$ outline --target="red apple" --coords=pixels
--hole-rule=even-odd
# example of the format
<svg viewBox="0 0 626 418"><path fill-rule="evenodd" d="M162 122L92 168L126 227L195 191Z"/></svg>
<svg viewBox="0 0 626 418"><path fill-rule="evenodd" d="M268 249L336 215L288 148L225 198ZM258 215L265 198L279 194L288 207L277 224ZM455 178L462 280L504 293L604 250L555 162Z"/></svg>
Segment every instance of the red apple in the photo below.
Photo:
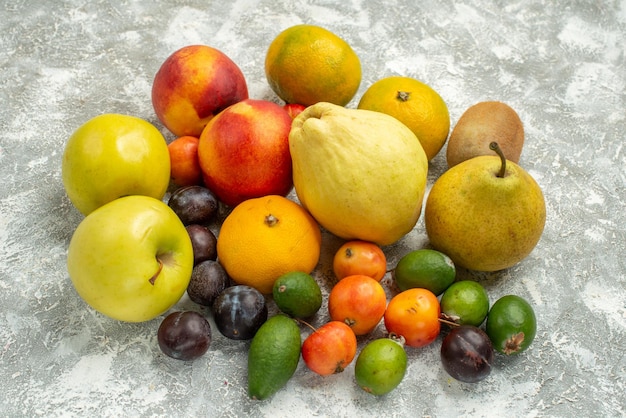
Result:
<svg viewBox="0 0 626 418"><path fill-rule="evenodd" d="M293 119L301 113L306 107L303 105L295 103L288 103L283 106L283 107L287 112L290 116Z"/></svg>
<svg viewBox="0 0 626 418"><path fill-rule="evenodd" d="M342 372L352 361L356 355L357 347L357 339L352 329L345 322L339 321L330 321L319 328L305 339L302 345L302 358L309 369L320 375L324 376Z"/></svg>
<svg viewBox="0 0 626 418"><path fill-rule="evenodd" d="M220 51L211 47L202 45L190 45L177 50L164 61L154 78L152 89L152 102L156 115L166 128L177 136L192 136L199 137L203 129L210 120L223 109L248 97L247 85L241 70L230 58Z"/></svg>
<svg viewBox="0 0 626 418"><path fill-rule="evenodd" d="M176 185L181 186L202 185L202 173L199 162L198 151L198 147L199 139L192 136L184 136L174 139L168 146L170 158L171 174L171 179Z"/></svg>
<svg viewBox="0 0 626 418"><path fill-rule="evenodd" d="M234 206L248 199L273 194L286 196L292 188L292 163L289 148L288 138L291 127L292 120L283 107L270 101L246 99L227 108L211 120L201 134L198 147L199 159L205 185L216 194L220 201L229 206Z"/></svg>

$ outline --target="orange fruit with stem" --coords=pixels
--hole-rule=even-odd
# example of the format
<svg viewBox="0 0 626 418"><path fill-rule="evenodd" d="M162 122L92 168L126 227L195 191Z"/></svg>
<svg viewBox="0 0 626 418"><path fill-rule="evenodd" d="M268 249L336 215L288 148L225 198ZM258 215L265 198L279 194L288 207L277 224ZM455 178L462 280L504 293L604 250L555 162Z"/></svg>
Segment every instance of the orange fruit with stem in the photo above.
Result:
<svg viewBox="0 0 626 418"><path fill-rule="evenodd" d="M433 342L439 334L440 330L440 304L437 296L429 290L422 288L411 288L395 295L390 301L384 314L384 321L387 331L396 335L403 337L407 346L416 347L420 347L425 346Z"/></svg>
<svg viewBox="0 0 626 418"><path fill-rule="evenodd" d="M318 328L303 341L302 348L302 358L308 368L318 374L323 376L340 373L350 364L356 355L357 347L357 341L356 336L352 330L345 322L337 321L331 321Z"/></svg>
<svg viewBox="0 0 626 418"><path fill-rule="evenodd" d="M298 271L309 273L313 271L319 260L321 245L321 232L318 224L307 211L294 201L279 195L269 195L264 197L249 199L236 206L224 221L218 234L217 243L218 259L228 274L236 283L252 286L264 294L272 293L274 282L281 276L289 272Z"/></svg>
<svg viewBox="0 0 626 418"><path fill-rule="evenodd" d="M337 282L330 292L328 298L328 306L330 318L335 321L341 321L349 325L357 336L366 334L374 330L383 317L387 305L386 296L384 289L380 283L369 276L361 275L353 275L344 278Z"/></svg>
<svg viewBox="0 0 626 418"><path fill-rule="evenodd" d="M379 80L370 86L361 97L358 108L385 113L394 117L407 126L418 138L426 154L428 161L432 160L441 150L447 139L450 129L450 118L447 106L441 96L430 86L414 78L397 76L393 76Z"/></svg>
<svg viewBox="0 0 626 418"><path fill-rule="evenodd" d="M333 259L333 271L336 277L340 280L348 276L358 274L366 275L380 282L386 273L387 269L386 257L382 249L376 244L372 242L360 240L351 240L343 244L336 252Z"/></svg>

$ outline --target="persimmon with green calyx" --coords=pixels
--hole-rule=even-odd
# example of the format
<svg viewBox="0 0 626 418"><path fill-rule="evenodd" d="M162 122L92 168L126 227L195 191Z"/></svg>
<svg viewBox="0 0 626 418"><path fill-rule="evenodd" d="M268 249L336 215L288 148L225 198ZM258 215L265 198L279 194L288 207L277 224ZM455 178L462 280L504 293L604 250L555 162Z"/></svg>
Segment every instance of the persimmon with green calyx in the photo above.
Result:
<svg viewBox="0 0 626 418"><path fill-rule="evenodd" d="M510 355L520 353L528 349L535 337L537 329L537 323L535 314L531 305L522 297L515 295L506 295L497 300L491 308L487 317L486 332L492 342L495 349L503 354Z"/></svg>

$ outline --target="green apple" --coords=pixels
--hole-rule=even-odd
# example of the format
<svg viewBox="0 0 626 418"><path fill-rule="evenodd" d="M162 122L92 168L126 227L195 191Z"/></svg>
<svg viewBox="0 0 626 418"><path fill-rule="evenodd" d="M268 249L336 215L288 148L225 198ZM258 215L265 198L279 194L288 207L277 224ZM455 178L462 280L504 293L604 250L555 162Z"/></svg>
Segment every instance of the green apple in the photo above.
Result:
<svg viewBox="0 0 626 418"><path fill-rule="evenodd" d="M170 178L170 161L166 140L157 128L145 120L132 116L117 114L103 114L93 118L78 128L69 139L65 147L62 164L62 179L67 195L74 206L85 216L102 205L122 196L131 195L144 195L162 199L168 187Z"/></svg>
<svg viewBox="0 0 626 418"><path fill-rule="evenodd" d="M133 195L119 198L100 207L85 217L74 232L68 248L67 267L72 282L80 297L97 311L112 318L129 322L140 322L152 319L170 309L183 295L190 280L193 267L193 250L190 238L184 226L173 210L162 201L148 196Z"/></svg>

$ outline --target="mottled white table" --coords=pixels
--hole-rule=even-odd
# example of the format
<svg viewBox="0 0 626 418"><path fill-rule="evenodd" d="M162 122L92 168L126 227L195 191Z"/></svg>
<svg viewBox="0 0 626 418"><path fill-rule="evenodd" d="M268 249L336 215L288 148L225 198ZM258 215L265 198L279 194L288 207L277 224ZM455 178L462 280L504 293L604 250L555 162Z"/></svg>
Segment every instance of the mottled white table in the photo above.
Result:
<svg viewBox="0 0 626 418"><path fill-rule="evenodd" d="M624 416L626 412L626 228L626 148L626 1L431 1L393 0L384 2L313 0L157 1L121 0L112 2L60 1L4 2L0 7L0 390L1 416L182 416L374 416L510 416L517 417ZM493 301L507 292L524 296L535 306L540 328L530 351L514 358L498 357L492 374L480 384L463 384L448 377L439 363L439 340L424 349L408 349L410 364L404 382L391 394L377 399L356 387L351 366L343 374L322 378L308 371L302 362L290 383L267 402L249 401L246 396L246 344L225 339L214 327L214 341L207 355L189 364L164 357L155 341L160 318L143 324L122 324L95 313L78 298L65 271L65 253L71 234L82 218L65 197L60 177L61 156L66 139L84 121L103 112L135 114L158 125L150 100L151 80L163 60L177 48L198 42L221 49L243 69L252 97L278 101L265 82L263 63L267 45L281 29L303 22L321 25L346 38L362 59L363 80L355 101L376 79L395 74L415 77L433 86L448 104L453 125L467 107L481 100L502 100L517 110L525 126L527 143L520 162L537 180L545 192L548 216L544 235L532 255L512 269L488 275L459 271L459 277L481 280ZM410 234L387 250L390 267L407 251L428 245L422 218ZM330 283L330 252L341 243L326 234L327 252L315 274L327 294ZM446 167L443 152L430 165L429 186ZM176 309L201 309L184 297ZM370 338L383 335L382 325ZM316 322L326 320L323 310Z"/></svg>

